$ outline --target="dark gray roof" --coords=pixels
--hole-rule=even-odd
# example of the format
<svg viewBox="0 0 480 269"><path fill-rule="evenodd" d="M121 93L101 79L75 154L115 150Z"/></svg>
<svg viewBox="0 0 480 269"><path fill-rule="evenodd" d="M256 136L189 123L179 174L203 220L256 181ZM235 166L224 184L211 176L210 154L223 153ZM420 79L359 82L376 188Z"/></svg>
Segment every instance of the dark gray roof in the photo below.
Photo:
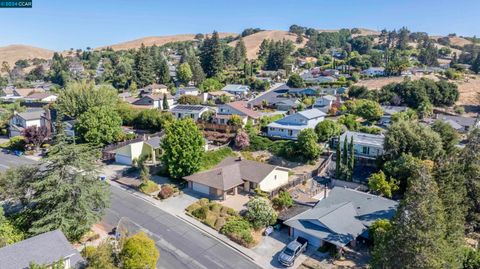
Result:
<svg viewBox="0 0 480 269"><path fill-rule="evenodd" d="M207 107L200 105L176 105L172 110L172 112L176 112L180 111L185 112L198 112L203 110L207 108Z"/></svg>
<svg viewBox="0 0 480 269"><path fill-rule="evenodd" d="M365 133L357 132L347 131L341 135L340 138L340 143L343 143L346 137L349 143L352 136L355 144L372 146L379 147L383 147L385 137L381 135L378 135Z"/></svg>
<svg viewBox="0 0 480 269"><path fill-rule="evenodd" d="M160 145L162 138L161 136L155 136L153 137L152 137L145 141L145 143L149 145L155 149L161 148L160 147Z"/></svg>
<svg viewBox="0 0 480 269"><path fill-rule="evenodd" d="M29 264L33 262L40 265L49 265L67 257L70 258L70 261L72 268L82 268L82 266L85 262L77 250L73 248L64 235L60 230L44 233L19 242L2 248L0 248L0 269L24 269L29 268Z"/></svg>
<svg viewBox="0 0 480 269"><path fill-rule="evenodd" d="M306 211L284 222L284 224L321 239L336 245L342 247L366 231L369 226L376 220L381 219L390 219L394 216L398 202L374 195L350 189L336 187L331 190L326 198L318 202L314 208Z"/></svg>
<svg viewBox="0 0 480 269"><path fill-rule="evenodd" d="M22 118L26 120L34 120L41 119L45 112L42 108L41 110L34 110L18 113L17 115Z"/></svg>

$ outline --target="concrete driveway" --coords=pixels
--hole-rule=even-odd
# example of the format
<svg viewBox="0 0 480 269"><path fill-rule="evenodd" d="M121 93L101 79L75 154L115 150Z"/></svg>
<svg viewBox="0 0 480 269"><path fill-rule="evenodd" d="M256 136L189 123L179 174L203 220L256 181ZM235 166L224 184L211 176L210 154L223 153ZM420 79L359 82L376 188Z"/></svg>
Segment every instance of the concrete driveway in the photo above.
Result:
<svg viewBox="0 0 480 269"><path fill-rule="evenodd" d="M280 253L289 242L294 240L288 236L288 229L283 228L279 231L275 231L268 236L264 236L261 242L251 250L255 253L263 260L260 263L266 268L286 268L278 262L278 257ZM309 256L312 253L316 251L316 249L308 247L306 252L302 254L296 259L294 264L291 268L296 268L302 264Z"/></svg>

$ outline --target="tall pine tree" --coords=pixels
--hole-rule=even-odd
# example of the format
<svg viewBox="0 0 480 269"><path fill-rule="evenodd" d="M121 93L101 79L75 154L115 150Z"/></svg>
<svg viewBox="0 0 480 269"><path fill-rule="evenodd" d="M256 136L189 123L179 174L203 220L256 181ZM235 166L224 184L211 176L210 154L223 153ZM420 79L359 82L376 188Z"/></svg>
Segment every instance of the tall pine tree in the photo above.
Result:
<svg viewBox="0 0 480 269"><path fill-rule="evenodd" d="M242 38L240 38L236 44L235 46L234 59L235 63L238 68L243 68L244 64L245 66L246 58L246 47L244 42Z"/></svg>
<svg viewBox="0 0 480 269"><path fill-rule="evenodd" d="M218 74L223 71L224 63L223 55L223 51L218 33L218 32L214 31L211 38L206 38L201 48L201 64L204 71L207 77L212 77Z"/></svg>
<svg viewBox="0 0 480 269"><path fill-rule="evenodd" d="M155 82L155 75L152 58L149 52L149 49L142 44L140 48L135 55L134 64L136 73L135 74L135 78L137 83L140 87L144 87Z"/></svg>

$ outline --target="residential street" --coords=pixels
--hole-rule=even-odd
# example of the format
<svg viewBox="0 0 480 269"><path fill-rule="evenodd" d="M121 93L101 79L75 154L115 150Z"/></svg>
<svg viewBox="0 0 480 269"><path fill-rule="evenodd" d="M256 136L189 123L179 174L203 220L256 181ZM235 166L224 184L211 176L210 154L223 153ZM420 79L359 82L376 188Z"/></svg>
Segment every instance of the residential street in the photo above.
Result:
<svg viewBox="0 0 480 269"><path fill-rule="evenodd" d="M116 225L121 220L122 226L127 226L129 231L141 229L148 233L156 242L157 246L160 250L160 257L157 267L162 268L169 269L173 268L177 269L186 268L191 269L203 268L207 269L226 268L249 268L261 268L246 257L206 234L205 234L174 216L169 214L162 210L118 187L111 186L111 208L107 212L102 222L105 227L109 229Z"/></svg>
<svg viewBox="0 0 480 269"><path fill-rule="evenodd" d="M2 152L0 152L0 172L4 171L11 167L35 163L35 161L28 159L24 157L19 157L15 155L11 154L7 154Z"/></svg>

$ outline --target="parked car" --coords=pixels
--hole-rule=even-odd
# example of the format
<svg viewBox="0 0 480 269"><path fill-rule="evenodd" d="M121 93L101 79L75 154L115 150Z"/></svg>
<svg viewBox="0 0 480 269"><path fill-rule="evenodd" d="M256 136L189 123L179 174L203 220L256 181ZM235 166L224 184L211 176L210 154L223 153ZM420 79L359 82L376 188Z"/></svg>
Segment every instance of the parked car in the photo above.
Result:
<svg viewBox="0 0 480 269"><path fill-rule="evenodd" d="M307 249L308 241L307 239L301 237L297 237L296 239L288 244L279 255L278 260L282 265L288 266L288 267L293 265L295 261L296 258Z"/></svg>

